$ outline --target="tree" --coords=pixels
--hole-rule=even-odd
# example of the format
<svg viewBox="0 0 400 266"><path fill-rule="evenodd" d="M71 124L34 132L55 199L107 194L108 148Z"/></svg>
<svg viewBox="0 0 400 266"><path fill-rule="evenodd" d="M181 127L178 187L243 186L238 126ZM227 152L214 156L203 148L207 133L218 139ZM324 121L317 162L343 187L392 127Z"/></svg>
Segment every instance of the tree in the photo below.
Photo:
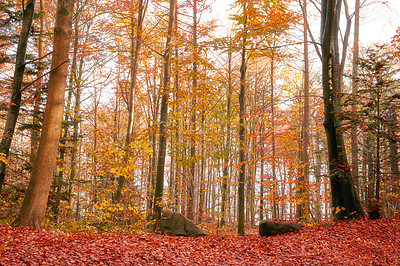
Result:
<svg viewBox="0 0 400 266"><path fill-rule="evenodd" d="M197 9L198 5L197 0L193 0L193 33L192 31L193 39L193 66L192 93L191 106L192 110L191 119L191 129L190 152L190 173L188 183L188 210L187 215L189 219L193 220L194 216L194 184L196 160L196 137L195 135L197 130L196 125L197 116L196 113L196 101L198 86L198 64L197 29L197 23L198 25L197 16Z"/></svg>
<svg viewBox="0 0 400 266"><path fill-rule="evenodd" d="M353 64L352 77L352 92L355 97L358 89L358 84L356 81L358 77L359 70L358 69L358 62L357 64L359 53L359 43L360 11L360 0L355 0L355 11L354 34L353 55L353 59L352 66ZM359 168L358 170L358 145L357 134L358 130L356 124L351 131L351 153L352 173L354 182L357 184ZM356 112L356 106L354 103L352 107L352 112Z"/></svg>
<svg viewBox="0 0 400 266"><path fill-rule="evenodd" d="M297 207L297 215L298 219L303 220L307 220L309 213L309 198L307 185L309 182L309 166L310 162L308 149L310 140L309 139L310 110L310 79L308 47L308 36L305 16L307 15L307 1L303 0L304 23L303 27L304 47L303 54L304 52L304 68L303 95L304 99L303 114L303 118L301 132L301 153L300 158L303 165L301 174L299 180L299 203Z"/></svg>
<svg viewBox="0 0 400 266"><path fill-rule="evenodd" d="M125 148L127 151L124 161L126 164L130 155L129 146L132 140L134 134L135 112L135 99L134 99L137 83L138 64L139 58L139 53L142 42L142 35L144 18L147 10L148 0L139 0L137 10L137 15L136 36L134 32L135 30L135 20L133 16L131 18L131 59L131 68L130 70L131 74L131 78L129 92L129 96L128 109L129 113L128 120L128 124L125 141ZM118 187L115 198L115 202L120 202L122 195L122 190L125 182L125 178L122 174L118 178Z"/></svg>
<svg viewBox="0 0 400 266"><path fill-rule="evenodd" d="M31 153L30 157L31 163L33 166L36 156L39 137L40 121L39 113L40 113L41 96L41 92L43 84L43 76L42 78L44 68L44 64L43 60L44 54L44 49L43 44L45 24L45 19L44 0L40 0L40 4L39 17L40 25L38 41L38 74L37 72L38 80L38 84L36 88L35 97L35 101L33 115L32 119L31 142Z"/></svg>
<svg viewBox="0 0 400 266"><path fill-rule="evenodd" d="M22 26L17 50L15 68L12 86L12 90L11 101L8 110L7 119L0 144L0 154L4 154L6 158L8 157L10 148L12 142L15 129L20 110L22 95L22 84L24 75L27 44L31 27L33 21L35 0L28 0L24 11L23 12ZM6 162L2 160L0 162L0 192L4 182L6 171Z"/></svg>
<svg viewBox="0 0 400 266"><path fill-rule="evenodd" d="M329 166L329 176L331 185L332 207L334 220L343 220L363 216L361 204L354 185L351 175L350 167L347 160L345 149L343 136L340 130L340 121L338 116L340 111L339 95L341 84L341 67L339 55L338 38L340 15L341 0L323 0L321 11L321 37L322 71L322 80L324 107L324 125L327 138Z"/></svg>
<svg viewBox="0 0 400 266"><path fill-rule="evenodd" d="M168 27L164 57L163 91L162 92L160 118L159 138L158 159L156 173L156 182L153 205L153 209L155 221L154 227L153 229L155 230L161 218L162 202L164 179L165 160L166 152L166 143L167 135L166 128L168 112L168 99L170 91L171 65L172 39L174 27L175 14L176 10L177 0L170 0Z"/></svg>
<svg viewBox="0 0 400 266"><path fill-rule="evenodd" d="M367 201L368 213L371 219L375 219L380 218L383 201L381 196L384 183L390 183L390 178L386 176L385 172L394 173L399 172L396 168L398 164L396 143L398 142L398 137L396 134L398 127L395 111L398 107L398 101L399 95L397 89L399 82L395 77L400 70L394 66L394 54L389 51L386 46L377 46L367 50L364 57L358 58L357 63L359 69L358 78L354 81L358 84L356 93L349 96L344 104L346 105L351 104L351 110L343 111L341 115L346 122L347 120L352 130L356 126L360 128L361 133L365 140L368 157L366 158L368 167L368 190ZM385 161L389 161L390 171L385 170ZM354 104L357 107L355 112L353 108Z"/></svg>
<svg viewBox="0 0 400 266"><path fill-rule="evenodd" d="M224 164L223 170L223 174L221 186L221 221L220 223L221 227L224 227L226 223L227 196L228 184L229 168L229 164L231 152L231 127L232 105L232 86L233 88L232 81L232 38L228 36L228 68L227 101L227 106L226 121L223 125L223 131L226 125L226 138L224 141L224 151L225 155L223 164Z"/></svg>
<svg viewBox="0 0 400 266"><path fill-rule="evenodd" d="M72 33L72 23L75 0L59 0L57 7L54 35L53 54L51 66L52 71L49 78L48 89L48 96L43 123L43 128L37 156L27 191L21 208L18 216L13 223L14 226L30 226L36 228L42 228L44 224L45 212L54 170L57 157L57 153L61 129L62 118L64 106L64 97L66 84L66 80L68 75L68 62L70 42Z"/></svg>

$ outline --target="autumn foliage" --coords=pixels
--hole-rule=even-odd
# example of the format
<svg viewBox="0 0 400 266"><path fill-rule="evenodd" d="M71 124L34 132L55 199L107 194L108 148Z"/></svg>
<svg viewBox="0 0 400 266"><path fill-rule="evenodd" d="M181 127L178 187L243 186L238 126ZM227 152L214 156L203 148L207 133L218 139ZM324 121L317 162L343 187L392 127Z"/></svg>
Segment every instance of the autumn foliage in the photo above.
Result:
<svg viewBox="0 0 400 266"><path fill-rule="evenodd" d="M173 237L157 235L123 234L96 234L51 232L46 230L35 230L27 228L14 228L7 226L0 226L0 265L18 265L25 263L42 265L46 264L61 265L129 264L138 265L276 265L378 265L398 265L400 261L400 216L396 217L377 220L361 220L341 222L330 224L303 227L299 232L270 237L261 237L250 231L250 235L243 237L228 235L218 235L214 234L198 238Z"/></svg>

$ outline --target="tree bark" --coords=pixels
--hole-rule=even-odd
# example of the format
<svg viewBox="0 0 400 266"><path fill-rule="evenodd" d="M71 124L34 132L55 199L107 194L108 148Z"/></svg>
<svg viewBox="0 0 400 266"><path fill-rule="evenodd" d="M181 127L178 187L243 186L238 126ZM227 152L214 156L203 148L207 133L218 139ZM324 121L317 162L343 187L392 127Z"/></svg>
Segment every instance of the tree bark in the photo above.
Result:
<svg viewBox="0 0 400 266"><path fill-rule="evenodd" d="M27 0L26 7L23 13L22 25L17 50L15 68L12 85L12 92L10 104L8 109L7 118L0 144L0 154L4 154L6 158L8 158L11 145L21 105L22 93L21 89L24 75L26 54L27 45L34 14L35 0ZM0 192L5 179L6 169L6 163L2 160L0 163Z"/></svg>
<svg viewBox="0 0 400 266"><path fill-rule="evenodd" d="M328 146L329 172L330 176L333 216L334 220L341 220L353 218L363 215L359 198L357 194L351 177L351 173L349 165L347 161L343 137L340 131L340 123L338 116L340 109L339 104L340 80L339 63L337 42L338 28L339 23L338 4L337 0L322 0L321 19L322 77L324 108L324 125L326 133Z"/></svg>
<svg viewBox="0 0 400 266"><path fill-rule="evenodd" d="M302 168L302 172L299 178L299 203L297 207L297 218L300 220L307 220L309 215L309 197L308 193L309 173L309 156L308 152L309 142L309 129L310 111L309 96L310 84L309 71L308 40L307 29L305 20L303 29L304 39L304 78L303 89L304 103L303 110L302 133L301 154ZM307 14L307 1L303 0L303 10L304 14Z"/></svg>
<svg viewBox="0 0 400 266"><path fill-rule="evenodd" d="M245 103L246 91L246 72L247 68L246 55L246 45L247 39L245 35L244 35L242 39L241 65L240 70L240 82L239 105L239 161L238 194L238 236L245 236L245 227L244 229L245 221L245 190L246 164L245 159L246 155L245 148L246 143L245 138L245 115L246 107ZM247 28L247 15L245 15L244 24L244 33L246 35ZM247 6L244 7L244 12L247 12Z"/></svg>
<svg viewBox="0 0 400 266"><path fill-rule="evenodd" d="M159 139L158 160L156 174L156 184L155 188L153 208L155 224L153 229L155 230L161 218L162 202L164 179L165 160L166 152L166 138L167 134L166 130L168 110L168 98L170 90L171 64L172 39L174 28L174 24L177 0L170 0L169 14L168 31L166 41L165 51L164 58L164 71L163 88L161 102L160 118Z"/></svg>
<svg viewBox="0 0 400 266"><path fill-rule="evenodd" d="M205 169L205 144L204 137L202 137L201 144L201 159L200 180L199 203L199 218L198 220L200 224L203 220L204 209L205 201L205 187L204 183ZM203 113L201 117L201 126L203 133L204 131L204 125L205 119L204 110Z"/></svg>
<svg viewBox="0 0 400 266"><path fill-rule="evenodd" d="M358 84L357 79L359 75L358 61L359 53L359 34L360 4L360 0L355 0L355 15L354 36L353 53L353 57L352 68L353 66L352 75L352 91L353 97L357 97L356 96L358 89ZM351 130L351 154L352 172L352 176L354 181L357 186L358 182L358 178L359 172L358 167L359 163L358 158L358 142L357 137L358 127L355 123ZM352 105L352 113L356 114L357 107L354 102Z"/></svg>
<svg viewBox="0 0 400 266"><path fill-rule="evenodd" d="M274 87L274 59L273 54L271 58L270 68L270 72L271 92L270 96L271 98L271 121L272 153L272 183L273 181L272 188L272 218L276 219L277 217L278 219L279 212L278 207L276 202L277 198L277 188L276 165L276 152L275 129L275 110Z"/></svg>
<svg viewBox="0 0 400 266"><path fill-rule="evenodd" d="M127 133L126 132L125 146L126 154L124 160L125 164L127 163L129 156L129 146L132 140L134 133L134 124L135 104L134 100L136 88L137 81L138 63L140 47L141 48L143 23L147 8L148 0L139 0L138 5L137 23L137 27L136 38L134 35L134 19L132 15L131 22L131 79L129 93L128 112L129 110ZM122 192L124 186L126 181L124 176L118 176L118 185L115 198L114 199L115 202L121 202Z"/></svg>
<svg viewBox="0 0 400 266"><path fill-rule="evenodd" d="M391 184L389 189L393 194L397 193L395 183L396 180L399 180L399 175L400 173L399 169L398 148L398 144L395 138L396 131L398 122L398 118L397 113L395 108L392 104L388 111L388 118L390 122L390 125L388 129L388 132L390 136L389 143L390 158L391 180ZM393 208L391 215L395 216L398 211L397 207L399 203L394 196L390 203L392 204Z"/></svg>
<svg viewBox="0 0 400 266"><path fill-rule="evenodd" d="M192 108L191 113L190 148L190 171L188 183L188 210L187 217L192 221L194 217L194 180L195 176L196 156L196 122L197 118L196 115L196 111L197 83L198 67L197 34L197 0L193 0L193 55L193 66L192 93L191 102Z"/></svg>
<svg viewBox="0 0 400 266"><path fill-rule="evenodd" d="M230 155L231 151L230 152L231 140L231 113L232 91L232 50L231 45L232 47L231 40L229 44L228 57L228 81L227 104L226 128L226 135L227 133L224 150L225 148L225 152L223 174L221 188L221 219L220 226L224 227L226 223L227 195L228 184L229 166Z"/></svg>
<svg viewBox="0 0 400 266"><path fill-rule="evenodd" d="M264 220L264 180L264 162L265 164L264 151L265 144L264 137L265 123L264 119L265 105L265 94L263 91L262 96L262 111L263 109L262 116L260 124L259 135L260 142L259 140L260 158L260 168L261 166L260 175L260 206L259 211L260 221Z"/></svg>
<svg viewBox="0 0 400 266"><path fill-rule="evenodd" d="M40 25L38 41L38 74L37 72L38 80L35 95L33 115L32 120L31 143L31 149L30 162L33 166L36 156L40 129L40 118L39 114L40 110L41 98L43 82L43 78L42 77L44 68L43 61L44 54L43 43L44 31L45 23L44 19L45 15L44 4L44 0L40 0L40 4L39 17Z"/></svg>
<svg viewBox="0 0 400 266"><path fill-rule="evenodd" d="M68 61L70 41L72 33L72 23L74 6L75 0L59 0L58 2L54 32L54 50L51 67L52 71L49 78L48 89L48 99L45 111L41 140L38 149L37 157L26 194L18 216L13 223L14 226L28 226L36 228L42 228L44 224L46 207L54 170L57 156L58 145L61 131L62 118L64 106L64 97L66 84L66 80L68 75Z"/></svg>

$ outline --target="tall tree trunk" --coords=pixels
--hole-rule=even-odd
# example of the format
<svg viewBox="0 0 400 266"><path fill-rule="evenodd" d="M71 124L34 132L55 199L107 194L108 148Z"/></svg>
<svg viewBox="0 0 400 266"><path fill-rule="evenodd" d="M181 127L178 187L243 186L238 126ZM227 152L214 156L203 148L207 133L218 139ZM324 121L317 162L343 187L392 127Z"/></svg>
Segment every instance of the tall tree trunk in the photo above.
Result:
<svg viewBox="0 0 400 266"><path fill-rule="evenodd" d="M396 180L400 180L399 177L400 172L399 169L398 148L398 144L395 138L396 131L398 122L398 118L397 113L395 108L392 104L388 111L388 116L390 123L388 131L390 138L389 140L390 158L391 180L389 189L393 194L397 193L395 184ZM390 203L392 206L392 211L391 215L395 216L399 211L396 207L397 207L399 203L394 196Z"/></svg>
<svg viewBox="0 0 400 266"><path fill-rule="evenodd" d="M249 205L250 211L249 213L250 217L250 224L252 227L255 226L255 183L257 171L256 163L252 164L251 172L251 176L248 180L249 188L248 186L249 196ZM254 119L251 131L253 131L252 132L251 136L255 136L250 139L252 143L251 147L253 155L253 162L256 162L258 154L257 155L256 135L256 131L257 123L256 119ZM257 94L257 92L254 93Z"/></svg>
<svg viewBox="0 0 400 266"><path fill-rule="evenodd" d="M270 95L271 99L271 126L272 148L272 183L273 181L272 190L272 218L276 219L277 217L278 219L279 212L278 207L276 202L277 198L277 186L276 165L276 151L275 130L275 109L274 88L274 59L272 55L271 59L270 70L271 93Z"/></svg>
<svg viewBox="0 0 400 266"><path fill-rule="evenodd" d="M70 205L71 207L72 205L73 198L72 193L73 189L73 185L75 181L77 173L76 166L77 168L77 159L79 134L79 130L81 119L81 106L80 108L81 100L81 82L83 62L83 57L80 62L79 73L76 73L77 76L74 84L75 88L75 97L74 116L72 125L73 125L72 145L71 160L71 166L70 164L71 171L69 180L68 185L68 193Z"/></svg>
<svg viewBox="0 0 400 266"><path fill-rule="evenodd" d="M359 31L360 9L360 0L355 0L355 11L354 34L353 54L353 58L352 67L353 67L352 74L352 92L353 96L356 96L358 89L358 84L357 80L359 75L358 61L359 53ZM355 124L351 130L351 154L352 172L352 176L354 181L357 186L358 182L358 178L359 172L358 167L359 163L358 158L358 145L357 134L358 128ZM352 113L356 113L357 107L354 102L352 105Z"/></svg>
<svg viewBox="0 0 400 266"><path fill-rule="evenodd" d="M42 134L37 156L27 191L18 216L13 223L14 226L30 226L36 228L43 228L47 202L57 157L57 153L61 129L66 81L68 74L68 61L70 41L72 33L72 23L74 6L75 0L59 0L57 8L55 26L54 31L53 54L51 67L52 71L49 78L48 89L48 98L45 111Z"/></svg>
<svg viewBox="0 0 400 266"><path fill-rule="evenodd" d="M157 75L155 74L153 78L153 90L152 92L153 96L149 100L152 104L151 122L152 132L151 136L149 137L151 141L152 145L152 153L149 157L150 167L147 183L147 220L151 220L152 218L153 199L154 195L155 180L156 162L156 150L157 132L156 132L158 112L159 108L159 100L157 96L156 88L157 80ZM158 63L157 56L154 59L154 67L157 67Z"/></svg>
<svg viewBox="0 0 400 266"><path fill-rule="evenodd" d="M164 58L164 71L163 88L161 101L160 122L159 135L159 139L158 160L156 174L156 183L154 197L154 203L153 208L155 224L153 229L156 230L159 223L161 217L162 203L163 190L164 180L165 158L166 154L166 129L168 110L168 98L170 90L171 64L172 39L174 27L175 14L176 10L177 0L170 0L169 14L168 31L166 41L165 51Z"/></svg>
<svg viewBox="0 0 400 266"><path fill-rule="evenodd" d="M177 162L177 166L175 170L176 176L175 175L174 190L174 211L179 211L180 205L181 187L182 176L181 175L181 164ZM174 103L172 107L172 112L175 113L175 109L177 105L177 101L179 89L179 53L179 48L177 44L176 46L176 39L175 42L174 52L175 56L175 64L174 87L174 91L173 95L174 99ZM180 139L179 125L178 128L175 132L175 140L178 144ZM175 20L174 25L175 29L178 29L178 10L176 10L175 15ZM179 124L179 122L177 118L173 123ZM179 159L176 160L179 161Z"/></svg>
<svg viewBox="0 0 400 266"><path fill-rule="evenodd" d="M227 196L228 183L229 169L230 154L231 138L231 113L232 91L232 52L231 45L232 47L231 40L229 44L228 57L228 81L227 104L226 127L226 131L227 137L226 135L225 145L224 149L225 151L222 182L221 187L221 197L222 195L221 204L221 221L220 223L221 227L224 227L226 223Z"/></svg>
<svg viewBox="0 0 400 266"><path fill-rule="evenodd" d="M200 224L203 220L204 211L205 191L204 181L205 171L205 142L204 137L201 138L201 162L200 177L199 206L199 218L198 220ZM204 136L204 125L205 119L204 110L201 117L201 128L203 133L202 135Z"/></svg>
<svg viewBox="0 0 400 266"><path fill-rule="evenodd" d="M72 141L71 162L70 167L71 171L68 183L68 194L70 206L72 206L73 201L73 197L72 193L73 189L73 185L77 174L76 166L77 168L77 161L79 129L81 118L80 119L81 113L80 107L81 101L82 73L84 56L81 56L79 63L79 67L76 65L74 70L71 74L73 82L71 89L73 88L74 92L75 103L73 111L74 115L72 122L73 131L72 136ZM76 8L77 10L74 23L75 32L74 41L74 60L77 61L77 53L79 49L79 18L82 11L83 5L80 0L76 0Z"/></svg>
<svg viewBox="0 0 400 266"><path fill-rule="evenodd" d="M11 145L20 109L22 96L22 84L24 75L26 52L29 35L33 19L34 13L35 0L28 0L24 11L23 12L22 25L17 50L15 67L12 85L12 93L7 115L7 118L0 144L0 154L4 154L6 158L8 158ZM4 161L0 161L0 192L5 179L6 165Z"/></svg>
<svg viewBox="0 0 400 266"><path fill-rule="evenodd" d="M195 176L196 156L196 112L197 82L197 78L198 60L197 37L197 0L193 0L193 55L193 68L192 91L191 106L192 110L191 119L190 142L190 171L188 183L188 212L187 217L193 221L194 215L194 180Z"/></svg>
<svg viewBox="0 0 400 266"><path fill-rule="evenodd" d="M245 103L246 93L246 72L247 68L246 51L246 45L247 39L245 34L242 39L241 65L240 68L240 82L239 105L239 161L238 194L238 236L245 236L245 190L246 164L245 160L246 155L245 148L246 143L245 138L245 115L246 107ZM244 34L247 30L247 14L244 20ZM244 12L247 12L247 6L244 7Z"/></svg>
<svg viewBox="0 0 400 266"><path fill-rule="evenodd" d="M322 154L321 156L322 151L320 149L320 138L319 133L315 134L316 142L314 153L316 157L314 165L314 172L316 184L316 222L320 224L321 218L321 198L320 194L321 188L321 179L322 159Z"/></svg>
<svg viewBox="0 0 400 266"><path fill-rule="evenodd" d="M44 29L44 23L45 23L44 19L45 15L44 4L44 0L40 0L40 4L39 17L40 24L38 40L38 58L39 56L38 65L38 80L35 95L33 115L32 120L31 143L31 149L30 162L33 166L36 156L40 129L40 116L39 116L41 100L41 92L43 84L43 78L42 78L44 67L43 63L44 51L43 47Z"/></svg>
<svg viewBox="0 0 400 266"><path fill-rule="evenodd" d="M94 211L95 206L97 202L97 190L98 182L97 177L98 173L97 168L97 149L98 143L97 139L98 127L98 107L99 103L98 98L98 91L96 86L95 85L94 92L94 118L93 116L94 124L94 129L93 152L93 169L92 190L92 194L91 211ZM118 139L118 134L119 130L118 123L119 107L119 103L117 95L116 96L114 123L114 134L115 134L113 138L115 143Z"/></svg>
<svg viewBox="0 0 400 266"><path fill-rule="evenodd" d="M322 69L322 79L324 106L324 114L325 118L324 125L327 137L328 149L329 169L331 188L333 214L334 220L340 220L363 216L360 201L355 189L351 176L351 174L345 151L344 142L339 123L338 114L340 110L339 105L338 93L340 92L340 74L338 64L339 60L338 55L338 47L334 47L337 42L337 35L339 21L338 4L335 0L322 0L321 17Z"/></svg>
<svg viewBox="0 0 400 266"><path fill-rule="evenodd" d="M75 20L73 26L74 35L73 38L73 54L72 58L70 74L69 79L69 87L67 99L67 105L65 106L64 119L62 130L64 130L63 135L61 138L59 146L60 146L59 158L60 164L60 170L54 179L55 194L56 196L55 204L52 207L54 221L58 220L60 201L61 203L61 195L63 187L65 184L64 179L64 175L65 157L67 153L67 144L69 133L70 127L73 122L73 118L71 112L72 97L74 93L73 89L76 85L77 77L78 58L79 40L79 29L78 29L80 13L79 12L79 8L76 8L75 15ZM72 193L68 190L69 194L68 194L70 206L71 206ZM72 185L67 188L72 188Z"/></svg>
<svg viewBox="0 0 400 266"><path fill-rule="evenodd" d="M260 149L260 168L261 166L260 173L260 204L259 211L260 209L259 217L260 215L260 220L261 222L264 218L264 180L264 165L265 161L264 156L264 120L262 117L260 125L260 135L259 133L260 141L259 147ZM263 94L263 111L264 109L264 102L265 96L263 92Z"/></svg>
<svg viewBox="0 0 400 266"><path fill-rule="evenodd" d="M129 110L127 133L126 132L125 146L126 154L124 158L124 163L126 164L130 155L129 146L132 140L134 133L134 122L135 104L134 100L136 88L137 80L138 65L139 53L141 45L142 39L142 33L144 17L147 9L148 0L139 0L138 4L137 25L136 37L134 33L135 29L135 25L133 15L131 19L131 77L129 93L128 112ZM116 202L121 202L122 192L124 185L126 181L124 176L120 175L118 178L118 186L114 200Z"/></svg>
<svg viewBox="0 0 400 266"><path fill-rule="evenodd" d="M302 172L299 178L299 203L297 207L297 216L299 220L307 220L309 215L309 197L308 193L309 173L309 156L308 152L309 142L309 128L310 110L309 97L310 83L309 72L308 39L306 23L304 22L303 32L304 36L304 77L303 90L304 100L302 128L301 159L303 165L302 168ZM303 0L303 10L306 15L307 13L307 1Z"/></svg>

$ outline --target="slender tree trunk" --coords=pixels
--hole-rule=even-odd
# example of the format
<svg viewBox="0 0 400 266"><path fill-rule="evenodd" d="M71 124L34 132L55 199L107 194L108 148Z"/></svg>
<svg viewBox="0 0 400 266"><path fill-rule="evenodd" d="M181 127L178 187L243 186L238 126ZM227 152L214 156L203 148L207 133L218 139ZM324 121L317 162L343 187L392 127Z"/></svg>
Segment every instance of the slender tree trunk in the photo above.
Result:
<svg viewBox="0 0 400 266"><path fill-rule="evenodd" d="M175 175L174 190L174 194L175 196L173 200L174 200L174 211L179 211L179 208L182 207L179 200L180 200L181 194L181 184L182 180L181 173L181 163L177 163L177 166L175 170L176 176ZM179 48L177 44L176 46L176 39L175 41L175 48L174 46L175 52L174 50L175 56L175 64L174 87L174 91L173 95L174 99L174 103L172 108L172 112L175 113L175 109L177 105L177 101L179 89L179 53ZM178 128L175 132L175 139L176 143L179 143L180 139L179 126L177 126ZM178 29L178 10L176 10L175 15L175 19L174 24L175 29ZM177 118L173 123L179 124L179 122ZM176 160L179 161L179 159Z"/></svg>
<svg viewBox="0 0 400 266"><path fill-rule="evenodd" d="M168 97L170 90L171 62L171 47L176 8L177 0L170 0L168 30L165 49L164 60L164 73L163 88L161 102L159 138L158 161L157 165L156 178L156 184L154 198L154 203L153 208L155 224L153 229L156 230L157 227L161 218L162 202L164 179L165 160L166 152L166 135L167 137L166 129L168 110Z"/></svg>
<svg viewBox="0 0 400 266"><path fill-rule="evenodd" d="M299 178L299 203L297 207L297 216L299 220L307 220L309 215L309 196L308 192L309 174L309 156L308 152L309 142L309 128L310 110L309 97L310 83L309 72L308 41L308 37L307 32L306 23L304 23L303 31L304 37L304 76L303 91L304 99L302 131L301 160L303 165L302 168L302 172ZM304 13L307 14L307 1L303 0L303 5Z"/></svg>
<svg viewBox="0 0 400 266"><path fill-rule="evenodd" d="M380 121L377 122L376 141L376 148L375 153L376 151L375 157L376 155L375 162L375 193L374 211L373 209L374 214L372 218L370 214L370 218L377 219L381 218L380 217L380 208L381 204L380 200L381 180L381 154L380 150L383 143L381 143L381 139L382 125ZM377 108L375 117L379 117L381 116L380 107L380 100L382 96L380 92L383 88L378 88L378 94L376 98L376 108ZM383 81L381 79L379 83Z"/></svg>
<svg viewBox="0 0 400 266"><path fill-rule="evenodd" d="M262 114L260 123L259 136L260 141L259 139L260 158L261 156L260 163L260 168L261 166L260 173L260 208L259 206L260 214L260 221L264 220L264 183L265 181L264 176L265 150L264 152L265 144L264 140L265 126L265 118L264 120L266 107L265 104L265 90L263 90L262 95Z"/></svg>
<svg viewBox="0 0 400 266"><path fill-rule="evenodd" d="M321 188L321 179L322 159L320 147L320 138L318 133L315 135L316 139L316 148L314 152L316 158L314 167L315 171L314 170L315 176L317 190L316 193L316 209L317 207L316 216L316 221L318 224L321 220L321 198L320 194Z"/></svg>
<svg viewBox="0 0 400 266"><path fill-rule="evenodd" d="M352 92L353 96L356 96L358 89L358 84L357 80L359 75L358 63L359 51L359 31L360 9L360 0L355 0L355 12L354 33L353 56L353 60L352 65L353 69L352 82ZM358 168L359 163L358 158L358 147L357 134L358 128L355 124L351 130L351 145L352 173L353 179L356 185L358 185L358 177L359 173ZM352 103L352 113L356 113L357 107L355 103Z"/></svg>
<svg viewBox="0 0 400 266"><path fill-rule="evenodd" d="M135 121L134 117L135 111L135 95L137 80L138 65L139 53L141 45L142 39L142 31L144 18L147 8L148 0L138 0L137 28L136 37L134 33L135 29L135 19L131 16L131 79L129 92L128 113L129 111L127 131L125 142L125 146L126 154L124 158L124 163L126 164L129 158L130 154L129 150L129 146L132 140L134 133L134 127ZM122 192L124 186L126 181L124 176L120 175L118 178L118 186L114 200L116 202L121 202Z"/></svg>
<svg viewBox="0 0 400 266"><path fill-rule="evenodd" d="M73 197L72 194L73 189L73 185L75 181L77 173L77 159L79 134L79 130L81 119L81 106L80 108L81 100L81 80L83 60L82 58L80 62L79 73L77 79L75 82L75 104L74 108L73 129L72 141L71 164L71 171L69 180L68 185L68 193L70 205L72 206Z"/></svg>
<svg viewBox="0 0 400 266"><path fill-rule="evenodd" d="M6 158L8 158L11 145L20 109L22 96L22 84L24 75L26 52L29 35L33 19L34 13L35 0L27 0L26 7L23 12L22 25L17 50L15 67L12 85L12 93L9 107L8 108L7 118L2 137L0 144L0 154L4 154ZM0 161L0 192L5 179L6 165L4 161Z"/></svg>
<svg viewBox="0 0 400 266"><path fill-rule="evenodd" d="M264 165L265 161L264 156L264 120L262 117L260 127L260 158L261 156L260 165L261 169L260 170L260 213L260 221L264 220L264 180ZM264 108L264 99L265 97L263 93L263 95L263 110Z"/></svg>
<svg viewBox="0 0 400 266"><path fill-rule="evenodd" d="M44 67L43 63L44 51L43 47L44 27L44 19L45 15L44 4L44 0L40 0L40 4L39 17L40 25L38 41L38 58L39 56L38 65L38 80L35 95L33 115L32 121L31 142L31 149L30 162L33 167L36 156L39 137L40 127L40 112L41 96L42 92L41 92L43 84L43 78L42 78Z"/></svg>
<svg viewBox="0 0 400 266"><path fill-rule="evenodd" d="M257 170L255 162L252 166L251 177L252 178L248 178L249 182L249 189L248 187L249 193L249 203L250 213L249 211L250 219L250 224L252 227L255 226L255 183ZM252 132L251 136L255 136L253 137L252 138L252 143L253 161L256 162L258 153L257 155L256 136L255 138L257 122L255 118L252 127Z"/></svg>
<svg viewBox="0 0 400 266"><path fill-rule="evenodd" d="M246 43L247 39L245 35L242 40L241 66L240 69L240 82L239 105L239 163L238 194L238 236L245 236L245 192L246 164L245 159L246 155L245 148L246 143L245 138L245 115L246 107L245 103L246 93L246 72L247 68L246 55ZM246 15L244 25L244 32L248 31L247 30L247 17ZM245 6L245 12L247 12L247 6Z"/></svg>
<svg viewBox="0 0 400 266"><path fill-rule="evenodd" d="M72 33L72 23L74 6L75 0L59 0L58 2L54 32L54 42L53 55L51 67L52 71L49 78L48 89L48 98L45 111L42 134L37 156L27 191L21 208L18 216L13 223L14 226L30 226L36 228L42 228L44 224L45 212L57 156L58 147L61 129L66 81L68 74L68 61L70 41Z"/></svg>
<svg viewBox="0 0 400 266"><path fill-rule="evenodd" d="M197 0L193 0L193 54L193 64L192 95L191 102L192 112L191 116L190 145L190 171L188 182L188 218L193 220L194 216L194 180L195 176L196 156L196 121L197 119L196 114L196 110L197 84L198 54L197 47Z"/></svg>
<svg viewBox="0 0 400 266"><path fill-rule="evenodd" d="M388 113L390 124L388 131L390 137L389 141L390 157L391 180L389 191L390 190L393 194L397 193L395 186L395 180L399 180L399 176L400 172L399 171L398 148L398 144L395 138L396 131L397 127L398 119L396 110L394 106L390 106ZM390 203L391 203L393 207L392 215L395 216L399 210L396 210L396 206L398 205L398 200L396 200L394 196Z"/></svg>
<svg viewBox="0 0 400 266"><path fill-rule="evenodd" d="M98 174L97 169L97 148L98 144L97 140L98 122L98 98L97 87L95 87L94 90L94 118L93 116L94 124L94 130L93 151L93 165L94 163L93 169L92 190L92 199L91 210L94 211L95 206L97 202L97 188L98 184L97 175ZM114 141L116 142L118 138L118 124L119 104L118 97L116 96L114 124Z"/></svg>
<svg viewBox="0 0 400 266"><path fill-rule="evenodd" d="M279 212L278 207L276 202L277 198L277 186L276 165L276 151L275 130L275 108L274 87L274 59L272 55L271 60L270 71L271 93L270 98L271 96L271 126L272 148L272 183L273 181L272 190L272 218L276 219L277 217L278 219Z"/></svg>
<svg viewBox="0 0 400 266"><path fill-rule="evenodd" d="M199 194L200 192L199 203L199 218L198 220L200 224L203 220L205 195L204 196L205 190L204 180L205 174L205 166L206 168L205 161L205 144L204 137L202 137L201 144L201 163L200 182L200 189ZM204 111L203 111L201 123L201 127L204 135L204 126L205 118Z"/></svg>
<svg viewBox="0 0 400 266"><path fill-rule="evenodd" d="M345 151L344 143L342 134L339 129L340 125L338 117L339 110L339 103L338 94L340 91L340 79L338 69L338 58L337 46L334 50L334 43L338 43L333 37L337 38L338 23L339 14L337 14L337 4L336 0L322 0L321 19L322 75L323 96L324 102L324 113L325 119L324 124L327 137L328 147L329 169L331 186L332 204L334 220L340 220L363 216L360 202L355 190L355 187L352 181L351 174Z"/></svg>
<svg viewBox="0 0 400 266"><path fill-rule="evenodd" d="M80 120L81 88L83 63L84 57L80 58L79 68L76 63L77 57L77 53L79 49L79 19L82 6L80 0L76 0L77 10L74 22L74 27L75 31L74 36L74 57L73 61L75 62L74 70L71 74L73 83L70 89L74 91L75 104L73 110L74 116L72 120L72 141L71 162L70 167L71 171L68 183L68 194L70 206L72 206L73 200L73 184L74 184L77 172L76 168L77 166L78 141Z"/></svg>
<svg viewBox="0 0 400 266"><path fill-rule="evenodd" d="M149 157L150 165L150 169L148 178L147 183L147 220L152 220L152 212L154 192L155 182L156 160L156 148L157 134L156 132L159 102L156 91L157 75L154 75L153 80L153 92L152 90L153 97L148 100L152 102L152 114L151 119L152 133L150 138L152 145L152 153ZM154 67L157 67L157 57L155 57L154 63Z"/></svg>
<svg viewBox="0 0 400 266"><path fill-rule="evenodd" d="M228 81L227 104L226 128L226 134L227 134L224 148L225 152L222 181L221 188L221 197L222 195L221 204L221 221L220 223L221 227L224 227L226 223L227 196L228 182L227 182L229 174L230 149L231 143L231 113L232 91L232 56L231 41L229 45L228 56Z"/></svg>

